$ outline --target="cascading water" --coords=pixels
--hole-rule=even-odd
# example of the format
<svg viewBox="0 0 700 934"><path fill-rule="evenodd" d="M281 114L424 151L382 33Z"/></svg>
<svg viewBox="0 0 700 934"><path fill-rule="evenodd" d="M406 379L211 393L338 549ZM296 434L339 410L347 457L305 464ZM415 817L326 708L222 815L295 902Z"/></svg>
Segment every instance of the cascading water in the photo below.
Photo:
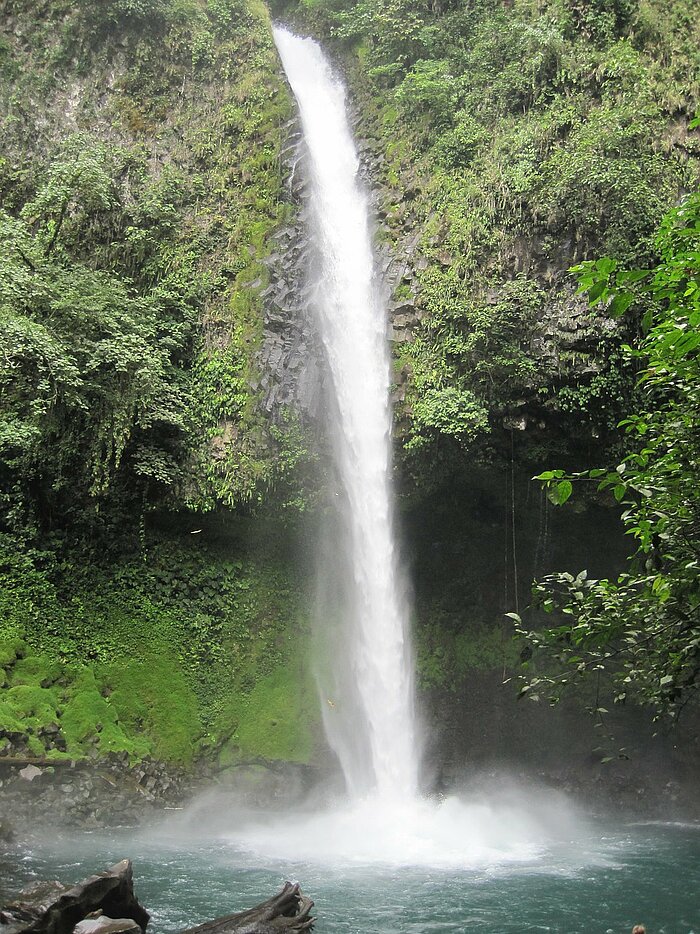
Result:
<svg viewBox="0 0 700 934"><path fill-rule="evenodd" d="M367 199L358 180L358 159L346 117L344 91L316 43L277 27L273 33L287 76L298 103L308 158L310 231L315 254L308 282L332 385L332 422L336 468L340 480L341 532L329 538L323 550L348 572L331 583L323 620L330 677L319 675L327 736L341 762L351 800L337 801L318 812L310 804L291 815L258 814L238 819L231 841L254 855L335 865L343 862L461 868L534 860L553 841L580 831L565 802L510 790L486 798L473 792L468 802L456 796L436 800L419 795L417 734L413 702L412 668L407 611L393 536L390 460L389 364L385 336L385 314L374 270Z"/></svg>
<svg viewBox="0 0 700 934"><path fill-rule="evenodd" d="M412 667L408 629L408 610L402 592L393 535L390 460L391 413L389 403L390 368L387 351L385 310L375 276L367 198L358 180L359 161L347 120L344 91L316 43L277 27L273 33L287 76L298 103L308 157L311 192L310 208L315 262L310 284L314 309L332 383L335 418L332 432L336 465L342 484L348 542L347 606L334 609L345 617L335 644L330 679L323 683L326 733L342 765L351 796L367 795L415 797L418 786L417 748L413 706Z"/></svg>

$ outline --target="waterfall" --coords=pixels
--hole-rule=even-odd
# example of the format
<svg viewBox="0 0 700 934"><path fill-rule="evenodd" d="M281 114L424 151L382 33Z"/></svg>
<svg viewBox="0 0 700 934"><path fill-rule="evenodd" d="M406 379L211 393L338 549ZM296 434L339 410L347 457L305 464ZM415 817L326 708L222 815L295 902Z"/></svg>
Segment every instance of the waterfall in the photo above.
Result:
<svg viewBox="0 0 700 934"><path fill-rule="evenodd" d="M329 387L328 416L337 481L328 498L335 508L321 539L317 631L323 635L317 673L326 734L343 770L350 799L324 795L326 806L319 810L315 791L303 807L284 816L267 814L237 820L231 839L253 856L320 863L324 867L357 863L455 868L491 866L506 862L531 862L554 837L578 838L566 806L550 801L541 809L534 794L517 795L506 784L499 794L493 776L489 776L490 797L471 791L468 799L457 794L435 797L419 795L419 755L414 707L408 608L395 541L391 481L390 365L386 335L386 310L373 256L369 204L358 174L359 160L347 118L344 88L315 42L275 27L274 38L299 110L303 134L310 258L305 290L325 354Z"/></svg>
<svg viewBox="0 0 700 934"><path fill-rule="evenodd" d="M390 367L386 336L386 311L374 263L368 200L358 177L359 161L348 122L343 84L334 74L317 43L276 27L273 35L298 106L308 158L310 233L314 258L308 281L311 304L325 353L332 392L330 404L334 460L338 478L339 534L326 542L325 553L335 555L345 572L332 586L333 600L325 600L321 623L326 626L327 666L319 674L326 735L342 766L349 792L355 799L367 796L414 798L419 787L408 607L403 591L394 532L391 480L391 413L389 401Z"/></svg>

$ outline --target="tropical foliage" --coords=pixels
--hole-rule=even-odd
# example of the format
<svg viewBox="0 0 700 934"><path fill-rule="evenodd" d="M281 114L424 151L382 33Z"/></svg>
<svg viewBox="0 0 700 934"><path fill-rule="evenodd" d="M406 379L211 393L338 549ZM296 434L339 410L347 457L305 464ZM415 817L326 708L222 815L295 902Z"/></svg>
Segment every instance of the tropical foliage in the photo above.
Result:
<svg viewBox="0 0 700 934"><path fill-rule="evenodd" d="M654 227L682 190L696 185L698 141L688 125L700 101L697 18L691 0L622 0L612 3L561 0L497 2L490 0L360 0L307 0L297 3L277 3L343 50L354 89L361 101L360 130L373 147L385 185L385 235L414 260L396 290L397 303L412 302L416 315L410 338L396 344L397 370L401 380L400 435L406 453L401 464L420 488L458 474L475 455L510 456L510 429L517 426L519 456L536 465L546 458L589 456L594 447L617 442L616 425L631 403L633 375L618 346L631 338L626 319L612 319L600 305L592 316L573 295L564 270L589 257L606 253L632 265L650 262Z"/></svg>
<svg viewBox="0 0 700 934"><path fill-rule="evenodd" d="M266 9L254 0L118 0L43 4L17 0L6 5L7 27L0 42L0 686L0 731L38 757L59 728L66 756L75 757L118 750L187 762L202 745L229 743L228 754L308 756L312 712L292 724L305 684L296 656L288 667L281 649L288 637L301 638L287 560L272 547L246 558L240 541L214 546L190 515L226 505L233 512L250 512L277 490L278 505L305 506L296 471L306 456L305 435L291 416L271 425L259 407L256 358L262 337L261 292L267 283L268 235L291 210L282 195L280 147L291 104L280 79Z"/></svg>
<svg viewBox="0 0 700 934"><path fill-rule="evenodd" d="M188 390L182 364L191 346L196 315L196 277L188 281L177 267L163 275L160 267L177 205L178 179L163 180L158 191L146 190L142 164L130 152L107 146L81 133L70 136L17 217L1 211L0 326L2 409L0 413L0 462L4 526L20 531L37 523L52 526L100 505L124 459L129 461L131 474L145 498L149 482L171 485L178 475L177 456L183 445ZM127 188L131 189L131 204L124 202Z"/></svg>
<svg viewBox="0 0 700 934"><path fill-rule="evenodd" d="M557 504L567 502L576 483L591 480L623 506L622 520L635 545L629 568L613 580L592 580L585 574L556 573L535 586L536 604L561 619L557 626L528 632L517 617L519 631L550 661L546 674L537 674L523 687L523 693L559 696L560 689L593 672L603 673L612 686L613 700L619 703L630 697L653 705L658 712L677 718L700 684L700 490L697 480L700 467L700 194L693 194L666 216L655 241L659 261L650 269L633 269L608 258L580 265L576 270L592 304L607 303L609 314L636 314L643 334L629 353L639 362L641 410L624 420L626 455L614 469L595 469L569 476L559 469L539 475Z"/></svg>

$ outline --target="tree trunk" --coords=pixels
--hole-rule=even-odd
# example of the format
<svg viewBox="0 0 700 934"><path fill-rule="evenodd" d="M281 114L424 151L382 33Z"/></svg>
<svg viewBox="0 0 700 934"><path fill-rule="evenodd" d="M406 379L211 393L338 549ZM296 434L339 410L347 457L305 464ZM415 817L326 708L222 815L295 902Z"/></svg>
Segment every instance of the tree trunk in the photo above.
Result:
<svg viewBox="0 0 700 934"><path fill-rule="evenodd" d="M314 904L312 900L302 895L299 885L287 882L277 895L255 907L242 912L222 917L183 931L181 934L280 934L286 932L293 934L311 930L315 919L310 917L310 912Z"/></svg>

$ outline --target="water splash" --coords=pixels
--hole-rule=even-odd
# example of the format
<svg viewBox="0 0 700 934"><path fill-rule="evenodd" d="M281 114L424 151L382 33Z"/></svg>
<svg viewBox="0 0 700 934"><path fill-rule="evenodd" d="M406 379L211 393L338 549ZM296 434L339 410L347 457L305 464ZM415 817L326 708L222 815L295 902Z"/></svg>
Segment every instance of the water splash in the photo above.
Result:
<svg viewBox="0 0 700 934"><path fill-rule="evenodd" d="M433 869L482 869L519 864L537 865L547 859L553 847L566 846L577 834L580 840L582 826L563 797L552 794L541 797L531 794L474 796L468 802L454 795L440 800L424 798L379 802L371 796L327 811L300 812L290 816L276 815L267 822L257 816L248 822L242 819L231 838L240 847L255 856L341 867L345 865L365 866L426 867Z"/></svg>
<svg viewBox="0 0 700 934"><path fill-rule="evenodd" d="M348 789L353 799L369 794L387 798L414 798L418 788L418 764L407 604L403 596L394 538L390 476L391 452L390 371L386 338L386 314L375 274L367 197L358 179L359 160L347 119L344 87L332 71L318 44L275 27L274 38L299 109L308 156L310 187L311 236L315 260L310 282L313 305L332 383L333 441L335 462L342 489L338 499L345 507L342 528L347 545L337 540L330 550L347 555L345 579L335 584L333 606L326 600L325 620L330 664L321 677L326 732L343 768Z"/></svg>
<svg viewBox="0 0 700 934"><path fill-rule="evenodd" d="M317 792L303 802L296 800L294 806L258 808L246 803L235 790L214 789L194 800L180 816L167 822L167 832L176 835L223 839L233 849L246 854L253 861L280 860L292 866L319 866L329 873L352 867L408 867L444 871L468 869L482 871L521 865L535 871L552 866L554 852L559 869L595 864L602 858L599 830L592 826L561 792L522 782L514 783L507 775L488 773L460 795L389 800L370 795L357 800L338 799L319 804Z"/></svg>

